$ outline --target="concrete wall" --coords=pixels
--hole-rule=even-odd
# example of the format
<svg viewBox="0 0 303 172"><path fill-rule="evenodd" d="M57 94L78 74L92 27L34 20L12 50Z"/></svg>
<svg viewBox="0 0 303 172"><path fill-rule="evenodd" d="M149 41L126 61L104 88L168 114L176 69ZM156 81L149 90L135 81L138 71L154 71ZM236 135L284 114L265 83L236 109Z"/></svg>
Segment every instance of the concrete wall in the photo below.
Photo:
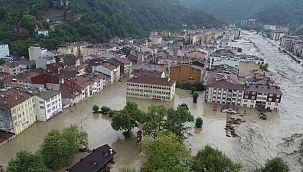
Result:
<svg viewBox="0 0 303 172"><path fill-rule="evenodd" d="M203 73L204 72L199 69L194 68L187 65L183 65L181 66L170 67L170 79L178 81L185 81L189 79L190 77L196 81L201 81L201 80Z"/></svg>

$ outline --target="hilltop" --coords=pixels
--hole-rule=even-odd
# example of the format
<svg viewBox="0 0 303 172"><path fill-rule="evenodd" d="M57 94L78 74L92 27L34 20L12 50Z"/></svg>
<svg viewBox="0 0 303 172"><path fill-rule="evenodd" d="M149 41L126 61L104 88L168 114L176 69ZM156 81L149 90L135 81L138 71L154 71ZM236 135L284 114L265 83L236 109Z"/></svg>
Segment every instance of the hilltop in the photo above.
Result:
<svg viewBox="0 0 303 172"><path fill-rule="evenodd" d="M120 37L140 37L147 36L151 30L174 30L181 29L184 22L189 26L210 28L222 26L223 22L217 19L213 16L204 12L193 9L186 8L177 0L120 0L43 0L14 0L10 1L4 0L0 0L2 7L0 7L0 41L9 43L12 50L12 54L17 55L27 55L27 49L28 45L37 43L49 49L53 49L59 44L63 42L80 41L88 41L93 43L100 42L108 42L110 38L117 36ZM56 25L54 32L51 32L49 38L31 36L23 34L18 34L12 33L13 27L24 27L29 23L33 26L39 26L39 28L51 29L52 22L48 23L42 21L43 18L48 17L52 20L51 16L56 16L62 21L55 21L62 24ZM35 17L33 18L27 17L28 20L23 19L24 15L30 15ZM56 9L58 14L49 12ZM34 32L32 27L30 32Z"/></svg>

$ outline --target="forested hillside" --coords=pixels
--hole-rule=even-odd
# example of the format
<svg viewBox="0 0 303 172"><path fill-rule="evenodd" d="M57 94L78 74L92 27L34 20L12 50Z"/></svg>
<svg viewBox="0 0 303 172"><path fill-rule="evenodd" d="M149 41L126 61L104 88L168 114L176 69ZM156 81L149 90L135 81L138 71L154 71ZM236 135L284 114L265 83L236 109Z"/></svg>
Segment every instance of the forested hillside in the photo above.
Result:
<svg viewBox="0 0 303 172"><path fill-rule="evenodd" d="M11 51L13 55L27 55L27 47L32 44L37 43L49 49L54 49L59 43L75 41L106 42L111 38L115 36L124 37L132 36L137 37L147 36L150 31L157 29L166 29L173 30L180 29L184 22L189 26L194 25L200 27L204 26L205 28L218 27L222 26L222 21L204 12L186 8L177 0L68 0L51 0L0 0L1 5L0 10L0 42L5 42L10 44ZM50 33L48 38L41 36L35 36L34 31L35 27L50 29L54 23L42 23L42 18L46 11L50 11L50 9L55 10L62 13L64 24L54 25L55 31ZM30 34L17 34L12 32L14 26L18 26L29 30ZM79 19L74 17L79 15Z"/></svg>
<svg viewBox="0 0 303 172"><path fill-rule="evenodd" d="M263 23L270 24L283 25L285 26L289 24L292 25L302 25L303 23L303 0L285 0L285 1L277 3L274 4L266 8L262 11L258 13L253 16L254 17L259 21Z"/></svg>
<svg viewBox="0 0 303 172"><path fill-rule="evenodd" d="M272 4L273 3L280 1L281 0L180 0L182 4L193 7L193 8L205 11L210 13L216 16L217 17L224 19L230 22L233 22L238 21L242 19L245 19L261 11Z"/></svg>

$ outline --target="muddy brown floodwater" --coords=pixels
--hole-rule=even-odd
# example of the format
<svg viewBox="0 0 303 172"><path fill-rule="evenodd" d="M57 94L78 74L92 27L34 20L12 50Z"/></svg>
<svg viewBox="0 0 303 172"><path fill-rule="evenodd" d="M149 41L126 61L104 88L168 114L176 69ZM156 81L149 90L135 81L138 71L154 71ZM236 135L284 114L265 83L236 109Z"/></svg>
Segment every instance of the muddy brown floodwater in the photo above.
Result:
<svg viewBox="0 0 303 172"><path fill-rule="evenodd" d="M267 159L280 156L286 159L293 171L300 171L303 169L302 160L302 152L298 151L302 143L303 119L303 115L301 111L303 104L300 100L303 95L302 91L303 75L302 67L297 64L286 55L278 51L278 43L261 37L254 33L244 32L243 38L231 44L234 46L243 48L243 53L256 55L264 58L267 63L269 63L269 68L277 82L281 85L283 93L282 101L279 112L268 113L268 121L263 121L257 118L257 110L240 108L240 113L247 112L244 118L246 122L236 127L236 132L241 137L233 138L226 137L224 128L225 126L225 114L213 111L213 105L203 102L204 97L203 92L199 92L198 104L192 103L192 98L189 91L177 89L175 98L170 102L155 102L147 100L133 99L125 99L125 81L116 83L106 88L95 96L84 101L73 107L64 110L63 112L47 122L38 122L7 144L0 148L0 164L7 166L8 161L15 156L18 151L23 149L34 151L38 149L45 135L52 129L60 129L75 124L89 133L89 148L95 148L104 144L110 144L118 154L112 171L118 171L119 167L130 166L139 169L142 164L146 159L144 155L138 151L138 145L135 138L128 139L124 139L122 133L111 128L110 121L108 117L92 113L92 106L96 104L100 106L108 106L115 110L119 110L124 107L127 101L133 101L138 103L139 107L146 111L151 104L162 104L169 107L176 107L183 102L188 104L191 112L195 117L202 117L204 121L203 129L195 129L193 123L187 124L193 128L192 131L193 136L184 142L192 151L193 155L200 149L208 144L222 151L234 161L243 163L243 171L250 171L264 164ZM75 162L86 155L85 153L80 153L75 156ZM137 132L135 128L133 132Z"/></svg>

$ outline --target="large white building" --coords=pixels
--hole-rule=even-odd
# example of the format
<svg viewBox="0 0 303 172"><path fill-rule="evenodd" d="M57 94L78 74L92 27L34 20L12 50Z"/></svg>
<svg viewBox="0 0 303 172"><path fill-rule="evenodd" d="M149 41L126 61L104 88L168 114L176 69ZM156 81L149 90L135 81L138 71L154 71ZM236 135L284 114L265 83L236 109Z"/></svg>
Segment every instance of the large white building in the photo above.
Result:
<svg viewBox="0 0 303 172"><path fill-rule="evenodd" d="M5 44L0 42L0 58L10 56L9 48L8 44Z"/></svg>
<svg viewBox="0 0 303 172"><path fill-rule="evenodd" d="M30 91L34 94L35 94L36 107L37 113L37 120L40 121L46 121L61 112L62 112L62 97L60 92L53 91L49 90L37 90L35 91Z"/></svg>
<svg viewBox="0 0 303 172"><path fill-rule="evenodd" d="M144 76L134 76L136 77L130 79L127 81L127 85L126 96L129 97L133 97L137 98L148 99L164 101L169 101L173 99L175 95L175 93L176 81L172 80L168 78L163 78Z"/></svg>
<svg viewBox="0 0 303 172"><path fill-rule="evenodd" d="M43 56L43 54L47 52L47 49L39 47L40 46L30 46L28 49L29 55L29 59L30 61L35 60Z"/></svg>

